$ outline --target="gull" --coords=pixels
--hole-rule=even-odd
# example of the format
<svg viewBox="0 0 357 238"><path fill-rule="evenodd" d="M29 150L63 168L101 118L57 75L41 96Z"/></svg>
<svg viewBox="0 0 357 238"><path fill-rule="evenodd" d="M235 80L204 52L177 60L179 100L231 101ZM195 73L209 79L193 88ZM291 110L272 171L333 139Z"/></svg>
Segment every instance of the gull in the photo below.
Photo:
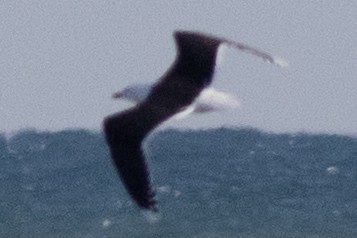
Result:
<svg viewBox="0 0 357 238"><path fill-rule="evenodd" d="M285 62L262 51L241 43L197 32L185 31L177 31L174 33L177 49L177 55L175 60L172 65L164 75L154 84L149 87L149 90L143 90L138 97L129 99L138 103L135 106L120 112L115 113L104 118L103 123L103 129L112 160L127 191L136 204L141 208L154 212L158 211L156 199L142 145L145 138L157 127L163 122L191 107L203 92L208 89L212 82L217 58L217 54L219 47L223 44L229 47L236 48L244 52L249 53L275 65L284 66ZM195 111L197 107L195 105L191 110Z"/></svg>

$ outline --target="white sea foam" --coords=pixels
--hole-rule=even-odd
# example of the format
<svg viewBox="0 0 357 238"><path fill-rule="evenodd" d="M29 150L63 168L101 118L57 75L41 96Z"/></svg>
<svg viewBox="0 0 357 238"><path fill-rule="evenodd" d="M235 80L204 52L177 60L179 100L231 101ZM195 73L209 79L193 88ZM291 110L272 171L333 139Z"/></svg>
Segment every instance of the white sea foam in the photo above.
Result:
<svg viewBox="0 0 357 238"><path fill-rule="evenodd" d="M331 166L326 169L326 170L328 174L333 175L338 174L339 173L339 169L338 168L334 166Z"/></svg>
<svg viewBox="0 0 357 238"><path fill-rule="evenodd" d="M102 227L105 228L110 227L108 226L112 225L112 221L106 218L106 220L105 218L102 222Z"/></svg>
<svg viewBox="0 0 357 238"><path fill-rule="evenodd" d="M147 211L143 211L141 212L147 221L148 223L153 224L157 223L161 220L162 216L161 214L157 212Z"/></svg>

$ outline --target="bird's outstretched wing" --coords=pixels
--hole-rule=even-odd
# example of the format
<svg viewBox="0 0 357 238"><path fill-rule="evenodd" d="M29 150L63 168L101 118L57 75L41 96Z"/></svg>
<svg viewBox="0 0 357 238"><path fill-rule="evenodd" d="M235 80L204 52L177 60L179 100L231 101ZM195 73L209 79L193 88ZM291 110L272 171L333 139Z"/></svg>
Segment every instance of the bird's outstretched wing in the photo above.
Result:
<svg viewBox="0 0 357 238"><path fill-rule="evenodd" d="M179 112L193 102L203 87L195 85L190 82L179 77L169 75L163 78L153 89L147 99L135 107L128 110L111 115L105 118L104 123L104 131L107 143L108 143L112 159L127 190L135 202L142 208L157 211L154 195L149 175L149 171L145 160L145 156L142 150L142 143L147 134L162 122Z"/></svg>
<svg viewBox="0 0 357 238"><path fill-rule="evenodd" d="M148 169L141 146L141 143L143 139L141 135L142 131L138 130L138 123L135 119L137 114L137 110L131 110L120 114L115 114L106 118L104 121L104 130L107 142L110 148L111 156L125 187L134 200L140 207L156 211L154 196L155 195L151 187L151 183Z"/></svg>

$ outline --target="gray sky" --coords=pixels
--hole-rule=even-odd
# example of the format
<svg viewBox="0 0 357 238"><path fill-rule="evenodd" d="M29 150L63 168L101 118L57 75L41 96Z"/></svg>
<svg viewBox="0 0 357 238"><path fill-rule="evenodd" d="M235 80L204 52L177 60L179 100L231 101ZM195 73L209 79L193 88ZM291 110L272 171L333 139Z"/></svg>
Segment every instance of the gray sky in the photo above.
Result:
<svg viewBox="0 0 357 238"><path fill-rule="evenodd" d="M175 49L172 33L175 29L198 30L245 43L286 59L291 66L282 69L235 50L226 51L224 61L218 71L214 87L235 94L240 98L242 106L241 110L192 117L180 122L168 122L180 126L250 126L274 132L299 131L357 134L357 9L357 1L298 1L292 0L282 1L138 1L110 0L72 1L25 0L21 1L0 1L0 131L8 132L30 127L45 130L58 130L66 128L80 128L100 129L102 118L110 113L127 108L130 104L111 100L110 95L115 91L129 84L156 81L174 61Z"/></svg>

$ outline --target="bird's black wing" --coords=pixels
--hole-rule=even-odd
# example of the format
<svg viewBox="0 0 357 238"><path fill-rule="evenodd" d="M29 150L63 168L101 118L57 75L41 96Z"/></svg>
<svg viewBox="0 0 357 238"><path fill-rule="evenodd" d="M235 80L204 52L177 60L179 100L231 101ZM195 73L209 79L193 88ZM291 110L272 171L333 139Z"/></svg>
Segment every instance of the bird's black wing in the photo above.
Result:
<svg viewBox="0 0 357 238"><path fill-rule="evenodd" d="M126 111L114 114L107 117L104 121L104 129L106 140L110 149L112 159L127 190L136 203L142 208L148 209L156 211L155 201L147 166L142 149L142 142L148 133L162 122L175 114L193 102L193 101L202 89L188 81L178 77L168 75L169 80L164 78L154 87L151 93L145 101L133 108Z"/></svg>
<svg viewBox="0 0 357 238"><path fill-rule="evenodd" d="M119 114L115 114L106 118L104 121L104 130L107 142L110 149L112 159L127 190L134 200L140 207L153 210L154 212L156 210L154 197L154 193L151 187L148 169L141 146L142 139L143 140L139 126L140 122L137 122L137 110L132 110Z"/></svg>

